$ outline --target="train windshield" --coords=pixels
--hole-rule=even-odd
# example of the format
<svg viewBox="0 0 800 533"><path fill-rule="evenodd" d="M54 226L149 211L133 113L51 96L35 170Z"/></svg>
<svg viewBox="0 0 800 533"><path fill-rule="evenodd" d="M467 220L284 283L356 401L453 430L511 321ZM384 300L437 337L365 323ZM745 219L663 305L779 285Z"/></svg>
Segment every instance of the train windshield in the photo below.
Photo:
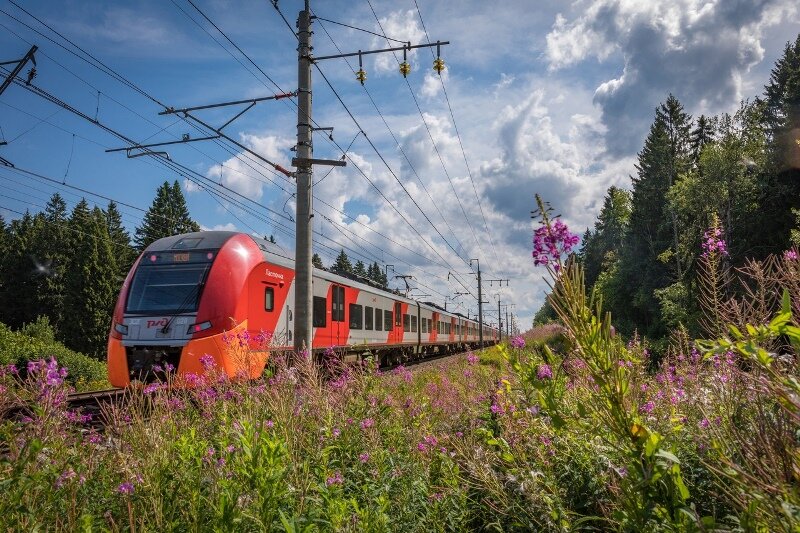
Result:
<svg viewBox="0 0 800 533"><path fill-rule="evenodd" d="M132 281L126 307L126 313L148 314L191 313L196 311L199 303L202 287L211 264L178 264L141 265L137 270Z"/></svg>

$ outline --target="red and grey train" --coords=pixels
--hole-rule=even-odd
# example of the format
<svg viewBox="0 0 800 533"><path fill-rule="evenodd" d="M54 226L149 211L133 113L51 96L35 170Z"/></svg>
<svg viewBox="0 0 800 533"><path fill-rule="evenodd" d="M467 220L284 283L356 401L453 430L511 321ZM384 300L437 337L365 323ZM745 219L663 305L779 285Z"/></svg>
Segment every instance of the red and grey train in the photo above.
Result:
<svg viewBox="0 0 800 533"><path fill-rule="evenodd" d="M262 373L271 351L290 350L293 344L294 261L281 254L276 245L244 233L217 231L204 231L163 238L148 246L135 263L125 280L115 307L108 345L108 369L110 382L116 387L126 387L133 380L147 380L155 368L173 365L179 374L203 373L202 356L211 355L218 367L231 376L244 374L256 377ZM320 269L313 269L313 352L320 352L332 347L351 356L374 355L380 362L400 362L479 346L479 323L462 315L446 311L431 303L424 303ZM248 345L246 361L241 357L241 350L231 350L230 337L255 339L267 333L271 340L268 347ZM484 326L484 345L497 342L498 330Z"/></svg>

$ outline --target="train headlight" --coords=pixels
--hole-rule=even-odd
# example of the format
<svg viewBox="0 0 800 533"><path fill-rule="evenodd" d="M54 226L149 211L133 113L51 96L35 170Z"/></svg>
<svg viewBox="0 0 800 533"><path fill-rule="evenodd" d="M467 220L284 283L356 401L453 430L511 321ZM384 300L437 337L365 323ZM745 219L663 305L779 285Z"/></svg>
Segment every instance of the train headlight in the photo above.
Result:
<svg viewBox="0 0 800 533"><path fill-rule="evenodd" d="M209 320L204 322L190 325L187 331L187 334L191 335L191 334L203 331L211 328L213 326Z"/></svg>
<svg viewBox="0 0 800 533"><path fill-rule="evenodd" d="M128 326L119 323L115 323L114 328L115 331L123 335L127 335L128 333Z"/></svg>

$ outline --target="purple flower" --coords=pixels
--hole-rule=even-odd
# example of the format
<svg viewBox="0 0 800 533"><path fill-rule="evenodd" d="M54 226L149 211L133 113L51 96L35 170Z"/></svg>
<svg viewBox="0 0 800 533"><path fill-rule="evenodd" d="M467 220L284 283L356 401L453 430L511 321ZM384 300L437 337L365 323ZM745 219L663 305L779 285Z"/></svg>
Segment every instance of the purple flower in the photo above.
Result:
<svg viewBox="0 0 800 533"><path fill-rule="evenodd" d="M327 478L326 481L326 485L329 486L333 485L342 484L344 480L340 471L336 471L333 476Z"/></svg>
<svg viewBox="0 0 800 533"><path fill-rule="evenodd" d="M469 351L467 357L467 363L470 365L474 365L478 363L479 359L477 355L476 355L471 351Z"/></svg>
<svg viewBox="0 0 800 533"><path fill-rule="evenodd" d="M361 425L362 430L365 430L371 428L375 425L375 421L371 418L367 418L367 419L362 420Z"/></svg>
<svg viewBox="0 0 800 533"><path fill-rule="evenodd" d="M701 429L706 429L709 427L710 423L708 419L706 418L705 418L701 420L698 425Z"/></svg>
<svg viewBox="0 0 800 533"><path fill-rule="evenodd" d="M338 438L340 436L341 432L341 430L337 428L333 428L332 433L332 435L334 438Z"/></svg>
<svg viewBox="0 0 800 533"><path fill-rule="evenodd" d="M648 401L639 408L640 413L650 414L654 409L655 405L653 401Z"/></svg>
<svg viewBox="0 0 800 533"><path fill-rule="evenodd" d="M359 461L362 463L366 463L369 461L370 455L367 453L363 453L359 455Z"/></svg>
<svg viewBox="0 0 800 533"><path fill-rule="evenodd" d="M519 349L524 348L526 344L525 339L521 336L516 336L511 339L511 343L510 343L513 348Z"/></svg>
<svg viewBox="0 0 800 533"><path fill-rule="evenodd" d="M784 260L789 261L796 261L798 258L798 254L796 250L792 249L788 250L786 250L783 255Z"/></svg>
<svg viewBox="0 0 800 533"><path fill-rule="evenodd" d="M713 255L718 255L723 257L728 256L727 245L723 238L722 228L717 227L711 227L704 234L702 244L703 254L702 252L702 257L709 257Z"/></svg>
<svg viewBox="0 0 800 533"><path fill-rule="evenodd" d="M117 491L119 494L128 495L133 494L134 490L134 485L130 482L124 482L118 486Z"/></svg>
<svg viewBox="0 0 800 533"><path fill-rule="evenodd" d="M200 357L200 363L206 371L212 370L211 369L216 366L215 360L211 354L206 354Z"/></svg>
<svg viewBox="0 0 800 533"><path fill-rule="evenodd" d="M539 380L544 380L552 378L552 371L550 367L546 364L540 364L537 369L537 376Z"/></svg>
<svg viewBox="0 0 800 533"><path fill-rule="evenodd" d="M569 232L568 228L560 219L556 219L552 224L545 224L535 230L533 241L533 249L532 254L535 266L544 265L546 266L552 263L554 267L558 266L562 255L569 255L573 248L579 241L579 237Z"/></svg>

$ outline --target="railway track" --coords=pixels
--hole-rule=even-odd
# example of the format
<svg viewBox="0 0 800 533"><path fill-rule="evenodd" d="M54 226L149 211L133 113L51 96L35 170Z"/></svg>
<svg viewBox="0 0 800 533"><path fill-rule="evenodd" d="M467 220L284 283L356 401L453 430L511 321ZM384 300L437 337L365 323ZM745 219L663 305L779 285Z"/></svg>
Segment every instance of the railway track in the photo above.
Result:
<svg viewBox="0 0 800 533"><path fill-rule="evenodd" d="M78 413L82 418L78 421L86 427L99 428L105 426L106 410L109 405L122 400L126 393L125 389L116 388L112 389L69 394L65 400L68 411ZM29 404L21 403L8 407L0 416L1 420L23 420L27 417L31 417L35 414Z"/></svg>

